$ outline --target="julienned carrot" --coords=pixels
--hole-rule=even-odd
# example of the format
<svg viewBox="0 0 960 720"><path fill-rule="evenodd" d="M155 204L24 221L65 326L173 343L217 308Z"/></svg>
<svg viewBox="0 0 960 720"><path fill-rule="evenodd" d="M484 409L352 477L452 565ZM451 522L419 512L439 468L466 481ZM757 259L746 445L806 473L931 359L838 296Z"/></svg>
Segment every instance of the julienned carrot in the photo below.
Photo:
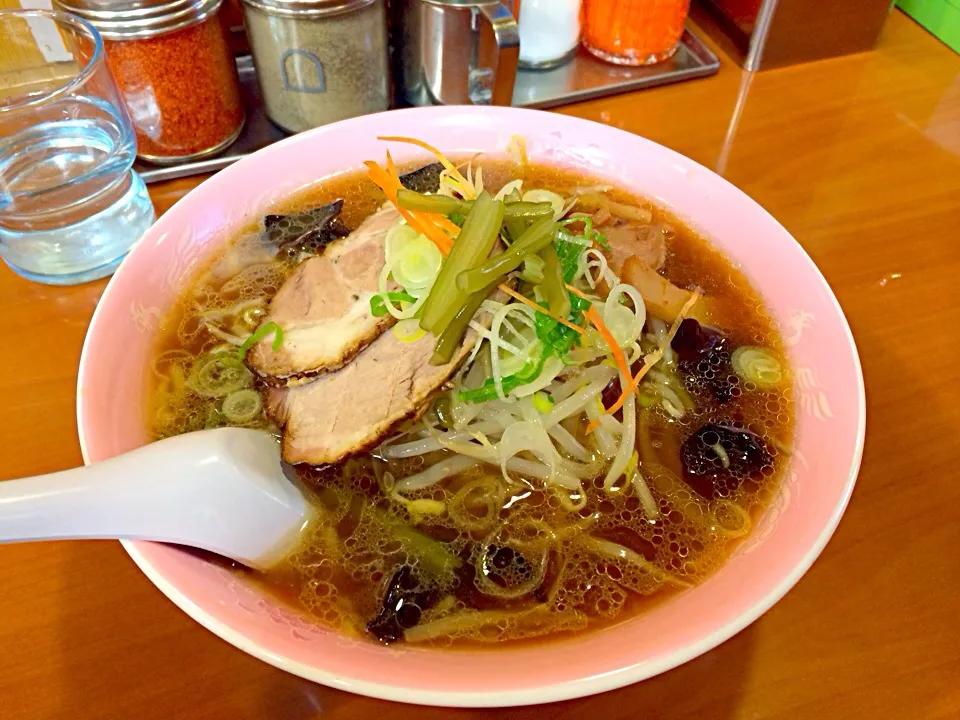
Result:
<svg viewBox="0 0 960 720"><path fill-rule="evenodd" d="M694 291L691 297L680 310L663 343L658 349L646 356L644 365L633 378L632 382L635 388L639 388L639 384L642 379L662 357L666 347L668 347L677 333L680 325L688 312L700 297L700 291Z"/></svg>
<svg viewBox="0 0 960 720"><path fill-rule="evenodd" d="M574 286L569 284L565 284L566 289L582 299L587 300L592 300L595 298L591 298L583 292Z"/></svg>
<svg viewBox="0 0 960 720"><path fill-rule="evenodd" d="M458 183L462 184L463 188L471 197L467 197L464 199L475 199L476 195L473 191L472 187L455 167L438 149L427 143L418 139L401 136L379 136L378 140L389 142L400 142L415 145L433 154L437 159Z"/></svg>
<svg viewBox="0 0 960 720"><path fill-rule="evenodd" d="M427 237L434 242L444 255L448 254L453 244L452 239L445 233L425 214L412 212L399 207L397 200L397 191L402 187L398 178L373 161L365 161L370 179L381 188L389 200L398 210L401 215L414 230ZM392 160L388 159L388 166L392 164Z"/></svg>
<svg viewBox="0 0 960 720"><path fill-rule="evenodd" d="M638 390L633 382L629 366L625 355L612 334L606 326L595 307L591 305L583 315L596 327L601 336L608 345L621 373L621 383L626 382L627 387L623 387L621 395L613 405L605 410L606 414L612 414L621 408L629 394Z"/></svg>
<svg viewBox="0 0 960 720"><path fill-rule="evenodd" d="M531 300L525 297L508 286L504 284L500 284L497 288L518 301L529 306L535 310L570 328L580 334L584 334L584 329L569 321L555 314Z"/></svg>
<svg viewBox="0 0 960 720"><path fill-rule="evenodd" d="M458 236L460 232L460 228L445 216L436 214L433 221L443 230L447 232L450 236L454 238Z"/></svg>
<svg viewBox="0 0 960 720"><path fill-rule="evenodd" d="M414 214L400 207L397 203L397 188L394 183L393 179L386 170L373 161L365 161L364 163L368 168L368 174L371 180L384 192L388 199L398 210L407 223L419 233L426 234L421 226L417 221Z"/></svg>
<svg viewBox="0 0 960 720"><path fill-rule="evenodd" d="M456 239L461 229L444 216L439 214L408 211L416 217L418 222L422 226L436 225L449 236ZM387 172L390 178L393 189L392 202L397 205L397 193L402 186L397 168L389 151L385 154L387 158ZM447 254L452 247L452 242L445 237L445 241L437 242L441 235L432 236L428 233L424 233L438 245L443 253Z"/></svg>

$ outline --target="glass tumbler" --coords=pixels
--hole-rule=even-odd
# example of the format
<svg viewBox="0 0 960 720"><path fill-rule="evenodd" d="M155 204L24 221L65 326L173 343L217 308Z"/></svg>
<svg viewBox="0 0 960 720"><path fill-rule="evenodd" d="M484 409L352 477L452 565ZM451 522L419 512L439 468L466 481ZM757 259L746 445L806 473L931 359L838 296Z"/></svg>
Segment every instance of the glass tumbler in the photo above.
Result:
<svg viewBox="0 0 960 720"><path fill-rule="evenodd" d="M668 59L675 53L684 29L684 23L689 10L690 0L583 0L583 46L590 52L604 61L616 64L635 66L652 64Z"/></svg>
<svg viewBox="0 0 960 720"><path fill-rule="evenodd" d="M29 280L64 285L90 281L110 274L155 218L154 210L142 179L132 169L136 148L132 125L104 59L103 43L97 31L86 21L66 13L47 10L0 10L0 205L0 255L10 268Z"/></svg>

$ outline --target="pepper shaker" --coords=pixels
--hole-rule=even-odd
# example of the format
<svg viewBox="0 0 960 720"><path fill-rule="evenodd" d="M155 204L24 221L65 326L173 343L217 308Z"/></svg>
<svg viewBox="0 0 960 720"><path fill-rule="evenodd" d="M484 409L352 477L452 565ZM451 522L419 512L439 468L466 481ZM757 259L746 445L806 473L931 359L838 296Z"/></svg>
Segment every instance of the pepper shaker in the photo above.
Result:
<svg viewBox="0 0 960 720"><path fill-rule="evenodd" d="M388 55L385 0L243 0L246 28L267 114L273 122L288 132L298 132L342 119L387 110L389 105Z"/></svg>

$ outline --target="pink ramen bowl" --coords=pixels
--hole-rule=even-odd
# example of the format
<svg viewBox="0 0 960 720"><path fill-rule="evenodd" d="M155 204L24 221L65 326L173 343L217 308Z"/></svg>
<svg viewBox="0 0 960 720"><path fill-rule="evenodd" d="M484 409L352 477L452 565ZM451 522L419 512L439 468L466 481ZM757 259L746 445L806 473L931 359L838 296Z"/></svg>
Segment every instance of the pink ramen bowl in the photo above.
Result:
<svg viewBox="0 0 960 720"><path fill-rule="evenodd" d="M363 159L383 158L385 146L376 136L386 134L420 137L452 154L503 153L513 133L524 135L532 159L604 177L656 200L699 230L744 270L764 296L782 326L798 381L796 451L778 496L757 527L719 572L695 589L615 627L540 646L526 644L477 652L381 646L371 641L346 638L295 612L227 571L168 545L126 541L126 550L152 582L178 606L209 630L246 652L294 674L339 689L396 701L453 706L500 706L549 702L602 692L653 676L706 652L744 628L779 600L812 564L830 538L850 497L861 458L865 425L865 399L860 364L848 325L829 286L800 246L774 218L734 186L695 162L645 139L606 126L556 114L504 108L452 107L405 110L357 118L298 135L258 152L220 172L184 197L148 231L113 277L92 320L80 363L77 417L85 462L97 462L147 443L145 412L149 363L161 320L193 274L237 229L258 218L277 201L316 181L362 167ZM392 145L397 161L430 158L412 147Z"/></svg>

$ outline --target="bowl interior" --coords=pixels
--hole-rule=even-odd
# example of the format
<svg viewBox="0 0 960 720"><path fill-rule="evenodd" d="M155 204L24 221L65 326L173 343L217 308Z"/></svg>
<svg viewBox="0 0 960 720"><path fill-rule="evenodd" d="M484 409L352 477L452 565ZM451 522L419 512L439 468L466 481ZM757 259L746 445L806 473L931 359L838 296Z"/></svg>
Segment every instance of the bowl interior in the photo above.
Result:
<svg viewBox="0 0 960 720"><path fill-rule="evenodd" d="M273 202L321 178L359 167L364 159L383 157L384 145L375 138L385 133L421 137L451 153L502 152L515 132L524 136L532 159L582 170L628 187L663 204L700 231L742 268L764 297L783 330L797 378L796 450L779 494L758 527L722 569L701 586L616 627L561 642L473 652L384 647L339 635L282 606L225 570L173 548L149 543L127 543L128 551L153 582L188 614L228 641L266 661L307 678L358 693L411 702L456 705L501 705L551 701L602 691L660 673L715 646L754 620L794 584L828 542L852 490L864 438L864 397L859 362L846 321L827 284L801 248L772 217L740 191L705 168L659 145L609 127L561 115L501 108L427 108L362 117L298 135L243 160L206 181L165 214L139 243L110 282L92 322L82 356L78 389L78 421L85 460L94 463L147 442L144 420L148 365L160 321L199 264L216 251L235 229L260 216ZM399 161L429 156L414 148L395 146L391 150Z"/></svg>

